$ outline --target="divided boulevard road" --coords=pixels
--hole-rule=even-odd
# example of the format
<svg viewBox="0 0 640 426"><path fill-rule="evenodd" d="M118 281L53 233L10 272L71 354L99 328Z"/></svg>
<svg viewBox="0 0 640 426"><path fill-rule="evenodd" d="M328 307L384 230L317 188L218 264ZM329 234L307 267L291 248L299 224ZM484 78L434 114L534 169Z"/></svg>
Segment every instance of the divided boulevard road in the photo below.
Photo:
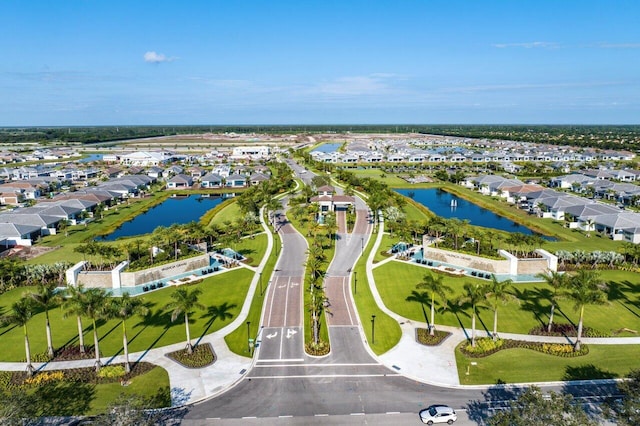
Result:
<svg viewBox="0 0 640 426"><path fill-rule="evenodd" d="M402 376L396 371L379 364L370 354L364 340L349 288L349 275L372 231L371 217L365 203L357 197L356 202L357 221L353 233L346 233L343 212L337 215L339 227L335 259L328 268L325 288L329 301L328 322L332 353L325 357L310 357L304 352L303 314L304 271L308 248L306 241L288 222L284 214L279 214L276 226L283 242L281 255L267 292L264 310L253 367L234 387L216 397L189 407L181 416L183 425L228 424L302 424L379 425L420 424L418 412L432 403L445 403L459 411L458 425L477 425L480 418L486 418L487 400L493 407L506 405L513 395L508 389L443 388L424 384ZM591 388L583 386L571 387L545 386L545 390L563 390L578 394L607 394L612 391L610 385ZM308 183L313 175L290 161L295 172Z"/></svg>

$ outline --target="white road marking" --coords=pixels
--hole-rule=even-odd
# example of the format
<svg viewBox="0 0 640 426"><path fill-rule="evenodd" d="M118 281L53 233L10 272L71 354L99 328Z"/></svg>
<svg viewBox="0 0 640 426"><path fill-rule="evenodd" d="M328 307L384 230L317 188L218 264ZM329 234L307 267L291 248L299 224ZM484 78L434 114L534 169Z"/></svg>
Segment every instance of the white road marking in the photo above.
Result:
<svg viewBox="0 0 640 426"><path fill-rule="evenodd" d="M318 378L351 378L374 377L386 377L395 378L399 376L395 374L330 374L328 375L287 375L265 376L252 376L248 378L253 379L277 379Z"/></svg>
<svg viewBox="0 0 640 426"><path fill-rule="evenodd" d="M287 333L286 338L289 339L294 335L297 334L297 331L292 329L287 329Z"/></svg>
<svg viewBox="0 0 640 426"><path fill-rule="evenodd" d="M269 334L265 336L267 339L271 339L277 336L278 334L277 330L276 332L275 332L271 334Z"/></svg>

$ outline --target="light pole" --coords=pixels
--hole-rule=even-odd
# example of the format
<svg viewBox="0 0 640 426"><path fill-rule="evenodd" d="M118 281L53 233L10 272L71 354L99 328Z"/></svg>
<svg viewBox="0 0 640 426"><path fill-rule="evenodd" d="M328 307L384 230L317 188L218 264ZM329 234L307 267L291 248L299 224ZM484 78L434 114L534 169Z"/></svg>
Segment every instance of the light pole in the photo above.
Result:
<svg viewBox="0 0 640 426"><path fill-rule="evenodd" d="M376 315L372 315L371 317L372 331L372 344L375 344L375 319Z"/></svg>
<svg viewBox="0 0 640 426"><path fill-rule="evenodd" d="M354 294L357 294L357 271L354 271Z"/></svg>
<svg viewBox="0 0 640 426"><path fill-rule="evenodd" d="M250 335L250 321L247 321L246 323L247 327L247 332L248 346L248 350L249 354L251 352Z"/></svg>
<svg viewBox="0 0 640 426"><path fill-rule="evenodd" d="M365 238L361 237L361 254L363 254L364 248L364 239Z"/></svg>
<svg viewBox="0 0 640 426"><path fill-rule="evenodd" d="M262 278L262 272L259 272L259 281L260 289L260 293L261 297L263 295Z"/></svg>

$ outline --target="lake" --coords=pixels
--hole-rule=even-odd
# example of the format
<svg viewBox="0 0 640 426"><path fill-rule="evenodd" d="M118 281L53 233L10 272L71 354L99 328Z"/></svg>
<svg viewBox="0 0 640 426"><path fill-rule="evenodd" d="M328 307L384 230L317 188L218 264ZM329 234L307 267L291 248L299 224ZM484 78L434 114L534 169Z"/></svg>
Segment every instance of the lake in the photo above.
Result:
<svg viewBox="0 0 640 426"><path fill-rule="evenodd" d="M112 241L122 237L128 237L150 233L159 226L163 226L168 227L175 223L184 224L194 221L198 221L208 210L212 209L228 197L223 194L213 194L209 197L198 195L191 195L184 197L171 197L146 212L139 215L130 221L123 223L117 230L110 234L101 238L103 240Z"/></svg>
<svg viewBox="0 0 640 426"><path fill-rule="evenodd" d="M329 153L337 151L342 145L342 143L326 143L314 149L313 151L316 151L325 153Z"/></svg>
<svg viewBox="0 0 640 426"><path fill-rule="evenodd" d="M469 220L470 224L510 232L517 232L525 234L538 234L526 227L494 213L473 203L458 197L447 192L436 188L430 189L396 189L395 191L405 196L409 197L409 193L414 193L413 199L424 206L437 215L446 218L451 218L456 217L462 220ZM452 206L452 200L455 200L456 206Z"/></svg>

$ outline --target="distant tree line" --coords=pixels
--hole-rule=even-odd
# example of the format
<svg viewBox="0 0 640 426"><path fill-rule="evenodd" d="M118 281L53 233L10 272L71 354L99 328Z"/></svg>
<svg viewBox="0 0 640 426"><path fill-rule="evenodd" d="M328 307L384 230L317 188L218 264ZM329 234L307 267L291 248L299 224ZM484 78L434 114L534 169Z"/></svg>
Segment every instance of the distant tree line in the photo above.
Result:
<svg viewBox="0 0 640 426"><path fill-rule="evenodd" d="M633 149L640 145L640 126L636 125L429 125L407 124L399 125L387 124L385 125L238 125L136 126L55 127L0 128L0 143L39 142L62 142L87 144L131 139L188 134L219 133L229 132L242 133L290 134L309 133L415 133L474 138L508 140L609 149Z"/></svg>

